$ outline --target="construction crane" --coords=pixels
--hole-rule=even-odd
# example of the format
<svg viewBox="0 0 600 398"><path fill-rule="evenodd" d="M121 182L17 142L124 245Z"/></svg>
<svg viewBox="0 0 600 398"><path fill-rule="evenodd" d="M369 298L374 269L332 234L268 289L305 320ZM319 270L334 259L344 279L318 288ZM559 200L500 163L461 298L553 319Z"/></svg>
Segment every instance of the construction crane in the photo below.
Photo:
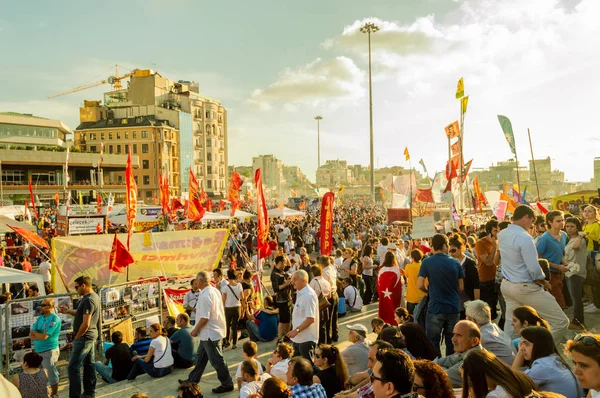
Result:
<svg viewBox="0 0 600 398"><path fill-rule="evenodd" d="M50 99L80 91L84 90L105 84L110 84L114 91L121 90L122 88L121 80L128 78L134 75L137 69L129 73L119 77L118 66L119 65L115 65L115 75L111 76L106 79L101 81L80 86L76 87L76 88L52 95L48 97Z"/></svg>

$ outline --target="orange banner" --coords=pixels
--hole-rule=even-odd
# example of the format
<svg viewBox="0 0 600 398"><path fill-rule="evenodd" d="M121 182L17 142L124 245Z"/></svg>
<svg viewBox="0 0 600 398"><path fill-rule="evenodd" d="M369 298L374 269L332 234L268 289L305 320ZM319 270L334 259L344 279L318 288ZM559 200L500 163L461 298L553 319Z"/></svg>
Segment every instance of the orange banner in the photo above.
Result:
<svg viewBox="0 0 600 398"><path fill-rule="evenodd" d="M137 208L137 185L133 173L131 157L131 149L128 154L126 169L126 211L128 227L127 247L130 248L130 240L133 232Z"/></svg>
<svg viewBox="0 0 600 398"><path fill-rule="evenodd" d="M261 170L259 167L255 173L254 180L257 192L257 207L258 229L258 238L257 249L260 257L264 258L270 255L271 251L268 244L269 222L268 214L264 196Z"/></svg>

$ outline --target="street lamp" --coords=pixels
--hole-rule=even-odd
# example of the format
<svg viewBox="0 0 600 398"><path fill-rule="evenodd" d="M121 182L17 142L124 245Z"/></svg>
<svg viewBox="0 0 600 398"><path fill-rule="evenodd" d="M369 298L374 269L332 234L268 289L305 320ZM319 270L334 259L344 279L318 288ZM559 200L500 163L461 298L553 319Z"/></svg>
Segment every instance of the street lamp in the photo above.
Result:
<svg viewBox="0 0 600 398"><path fill-rule="evenodd" d="M368 33L368 53L369 81L369 105L370 127L370 187L371 197L374 198L374 159L373 136L373 124L372 101L372 89L371 66L371 33L377 32L380 28L372 22L367 22L364 26L360 28L360 33Z"/></svg>
<svg viewBox="0 0 600 398"><path fill-rule="evenodd" d="M323 118L322 116L318 115L313 118L316 120L317 120L318 132L318 169L320 166L320 122Z"/></svg>

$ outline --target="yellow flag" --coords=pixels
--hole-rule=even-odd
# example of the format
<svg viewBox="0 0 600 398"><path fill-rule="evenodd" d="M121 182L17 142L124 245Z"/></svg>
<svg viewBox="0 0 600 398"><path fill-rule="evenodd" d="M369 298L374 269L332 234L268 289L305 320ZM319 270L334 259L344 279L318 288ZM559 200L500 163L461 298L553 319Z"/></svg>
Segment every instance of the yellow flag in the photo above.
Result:
<svg viewBox="0 0 600 398"><path fill-rule="evenodd" d="M462 77L458 80L456 95L456 99L459 99L463 97L464 95L464 81Z"/></svg>
<svg viewBox="0 0 600 398"><path fill-rule="evenodd" d="M409 152L408 147L405 147L404 153L403 154L405 155L405 159L406 161L410 160L410 156Z"/></svg>
<svg viewBox="0 0 600 398"><path fill-rule="evenodd" d="M463 116L466 113L467 109L469 96L466 96L461 99L461 108Z"/></svg>
<svg viewBox="0 0 600 398"><path fill-rule="evenodd" d="M338 190L338 194L339 194L344 190L344 186L342 185L340 185L340 188Z"/></svg>

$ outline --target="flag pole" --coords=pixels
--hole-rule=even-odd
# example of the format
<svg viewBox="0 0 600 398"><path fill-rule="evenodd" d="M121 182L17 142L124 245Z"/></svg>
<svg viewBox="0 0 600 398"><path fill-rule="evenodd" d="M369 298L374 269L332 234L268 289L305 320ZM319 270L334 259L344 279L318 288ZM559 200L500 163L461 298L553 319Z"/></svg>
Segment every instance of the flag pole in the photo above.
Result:
<svg viewBox="0 0 600 398"><path fill-rule="evenodd" d="M537 193L538 197L538 201L541 200L537 175L535 161L534 155L532 147L531 135L530 134L530 130L528 127L528 135L530 148L532 160L534 175L536 186Z"/></svg>
<svg viewBox="0 0 600 398"><path fill-rule="evenodd" d="M452 168L452 163L451 144L451 139L449 135L448 138L448 167ZM452 193L452 191L450 188L450 204L449 208L451 224L453 223L452 214L452 208L454 201L454 197ZM451 179L450 180L450 184L452 184Z"/></svg>
<svg viewBox="0 0 600 398"><path fill-rule="evenodd" d="M409 169L410 167L409 174L410 188L409 205L410 217L411 223L413 218L412 210L413 190L413 186L412 181L413 175L412 164L410 156L409 157Z"/></svg>
<svg viewBox="0 0 600 398"><path fill-rule="evenodd" d="M519 168L519 164L517 152L515 146L515 152L516 168L516 172L517 182L519 193L520 195L521 191L520 179Z"/></svg>

